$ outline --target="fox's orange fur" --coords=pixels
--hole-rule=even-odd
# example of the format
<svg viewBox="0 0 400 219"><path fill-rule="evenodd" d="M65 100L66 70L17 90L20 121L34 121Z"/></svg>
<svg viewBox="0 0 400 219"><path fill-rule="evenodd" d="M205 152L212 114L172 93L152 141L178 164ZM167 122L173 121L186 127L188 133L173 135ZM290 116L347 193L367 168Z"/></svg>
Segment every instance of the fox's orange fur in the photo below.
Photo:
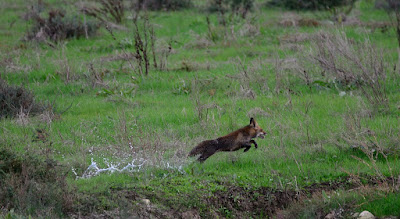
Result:
<svg viewBox="0 0 400 219"><path fill-rule="evenodd" d="M222 137L212 140L207 140L200 143L194 148L190 151L189 156L201 155L200 156L197 161L203 162L212 155L217 152L222 151L235 151L240 149L245 148L244 152L246 152L251 148L251 144L254 144L255 148L257 148L257 143L252 139L258 137L263 138L267 134L263 130L253 118L250 119L250 124L242 128Z"/></svg>

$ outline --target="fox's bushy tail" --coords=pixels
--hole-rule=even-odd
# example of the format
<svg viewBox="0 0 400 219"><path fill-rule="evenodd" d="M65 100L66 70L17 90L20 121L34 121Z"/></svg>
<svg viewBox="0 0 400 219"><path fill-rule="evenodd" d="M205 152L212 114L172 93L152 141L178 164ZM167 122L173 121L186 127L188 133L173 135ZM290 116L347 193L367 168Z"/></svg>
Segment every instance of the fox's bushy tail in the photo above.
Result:
<svg viewBox="0 0 400 219"><path fill-rule="evenodd" d="M197 155L202 154L210 147L214 147L213 142L213 140L207 140L205 141L204 141L200 143L194 148L191 150L188 156L193 157L191 156L195 156Z"/></svg>

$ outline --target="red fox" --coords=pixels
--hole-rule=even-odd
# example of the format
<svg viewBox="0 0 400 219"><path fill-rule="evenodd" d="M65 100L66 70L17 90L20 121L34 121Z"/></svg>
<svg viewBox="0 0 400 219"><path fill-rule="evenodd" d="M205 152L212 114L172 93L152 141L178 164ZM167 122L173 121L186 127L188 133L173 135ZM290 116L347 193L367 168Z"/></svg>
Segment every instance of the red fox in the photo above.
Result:
<svg viewBox="0 0 400 219"><path fill-rule="evenodd" d="M251 148L251 144L254 144L255 148L259 148L257 144L253 139L258 137L263 139L266 134L264 131L252 117L250 120L250 124L231 133L222 137L212 140L206 140L200 143L194 148L190 151L189 156L194 156L200 154L200 156L198 159L199 162L203 162L216 152L223 151L235 151L240 149L245 148L244 152L246 152Z"/></svg>

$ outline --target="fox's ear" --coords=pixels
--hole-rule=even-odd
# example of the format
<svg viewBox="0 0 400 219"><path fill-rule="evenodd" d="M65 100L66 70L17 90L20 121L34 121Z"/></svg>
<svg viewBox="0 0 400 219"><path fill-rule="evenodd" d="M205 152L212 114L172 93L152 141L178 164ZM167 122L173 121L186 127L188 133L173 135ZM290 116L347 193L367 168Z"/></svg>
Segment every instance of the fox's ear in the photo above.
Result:
<svg viewBox="0 0 400 219"><path fill-rule="evenodd" d="M250 125L254 127L256 126L256 123L254 119L252 117L250 120Z"/></svg>

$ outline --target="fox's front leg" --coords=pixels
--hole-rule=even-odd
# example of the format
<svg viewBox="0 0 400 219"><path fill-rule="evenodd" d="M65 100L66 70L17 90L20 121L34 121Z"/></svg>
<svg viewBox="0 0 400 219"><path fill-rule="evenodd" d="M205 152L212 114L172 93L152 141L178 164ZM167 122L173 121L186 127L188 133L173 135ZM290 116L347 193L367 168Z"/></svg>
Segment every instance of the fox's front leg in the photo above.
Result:
<svg viewBox="0 0 400 219"><path fill-rule="evenodd" d="M245 147L244 153L245 152L246 152L251 148L251 144L255 144L254 145L257 150L258 146L255 140L251 139L253 140L248 141L250 142L243 145L243 147Z"/></svg>
<svg viewBox="0 0 400 219"><path fill-rule="evenodd" d="M253 140L250 140L249 144L250 142L250 145L253 143L256 149L257 147L258 149L258 146L255 140L251 139Z"/></svg>

